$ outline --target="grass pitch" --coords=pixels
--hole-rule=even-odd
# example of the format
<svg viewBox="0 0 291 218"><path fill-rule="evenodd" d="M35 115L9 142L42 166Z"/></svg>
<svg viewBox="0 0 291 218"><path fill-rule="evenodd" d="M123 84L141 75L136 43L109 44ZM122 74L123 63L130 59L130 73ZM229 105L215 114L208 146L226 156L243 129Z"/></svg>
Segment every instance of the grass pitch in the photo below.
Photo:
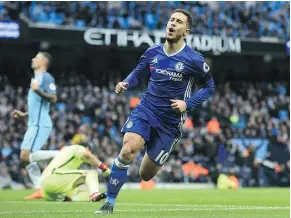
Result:
<svg viewBox="0 0 291 218"><path fill-rule="evenodd" d="M0 218L20 218L24 217L35 218L45 218L49 217L58 218L83 218L104 217L127 218L139 217L144 218L148 217L153 218L158 218L162 217L169 218L190 218L194 217L213 218L270 218L285 218L290 217L290 189L284 188L253 188L251 189L228 190L224 191L211 189L195 190L157 190L151 191L129 190L122 190L118 199L113 215L95 215L94 211L100 207L101 202L96 203L78 202L65 202L61 203L55 202L47 202L42 200L28 201L23 200L23 197L31 193L33 191L13 191L9 190L5 191L0 191Z"/></svg>

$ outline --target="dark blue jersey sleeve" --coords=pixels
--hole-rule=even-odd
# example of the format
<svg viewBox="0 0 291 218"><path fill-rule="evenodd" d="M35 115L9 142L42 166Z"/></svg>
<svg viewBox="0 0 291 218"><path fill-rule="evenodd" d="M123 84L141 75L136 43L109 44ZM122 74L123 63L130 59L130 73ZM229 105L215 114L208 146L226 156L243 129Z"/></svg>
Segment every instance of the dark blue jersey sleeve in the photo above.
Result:
<svg viewBox="0 0 291 218"><path fill-rule="evenodd" d="M202 55L197 55L193 60L192 66L193 72L193 73L198 79L202 84L202 88L197 92L189 98L185 100L187 106L187 110L189 111L206 100L214 94L215 90L215 86L214 81L212 77L209 72L210 68L205 61Z"/></svg>
<svg viewBox="0 0 291 218"><path fill-rule="evenodd" d="M136 67L128 76L124 81L129 83L128 88L129 89L136 87L140 82L142 79L147 78L150 76L149 61L150 57L149 50L146 50L142 56L140 57L138 65Z"/></svg>

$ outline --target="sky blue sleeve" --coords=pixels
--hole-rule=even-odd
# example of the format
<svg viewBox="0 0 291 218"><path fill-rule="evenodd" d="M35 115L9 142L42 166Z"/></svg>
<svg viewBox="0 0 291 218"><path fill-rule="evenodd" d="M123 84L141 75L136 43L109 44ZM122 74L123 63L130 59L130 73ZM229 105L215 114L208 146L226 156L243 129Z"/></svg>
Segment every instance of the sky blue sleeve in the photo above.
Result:
<svg viewBox="0 0 291 218"><path fill-rule="evenodd" d="M209 72L210 68L205 61L202 55L201 55L194 59L192 66L193 73L201 82L202 80L202 88L197 92L189 98L185 100L187 106L187 110L189 111L194 108L198 105L202 103L213 95L215 91L215 84L213 79Z"/></svg>
<svg viewBox="0 0 291 218"><path fill-rule="evenodd" d="M130 89L135 87L139 84L142 79L147 78L150 76L149 61L149 52L147 49L141 57L140 56L139 62L135 69L131 72L125 80L122 81L126 82L130 83L129 84L127 88Z"/></svg>
<svg viewBox="0 0 291 218"><path fill-rule="evenodd" d="M44 77L43 81L44 91L45 92L49 94L54 94L55 96L56 92L56 87L54 78L49 74L45 74Z"/></svg>

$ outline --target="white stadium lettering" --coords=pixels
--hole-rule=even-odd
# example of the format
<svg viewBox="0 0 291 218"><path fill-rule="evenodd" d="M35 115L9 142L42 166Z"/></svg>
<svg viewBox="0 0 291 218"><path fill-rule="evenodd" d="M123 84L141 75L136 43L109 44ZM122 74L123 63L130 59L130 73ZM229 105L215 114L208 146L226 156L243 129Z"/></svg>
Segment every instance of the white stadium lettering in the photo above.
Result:
<svg viewBox="0 0 291 218"><path fill-rule="evenodd" d="M165 39L164 32L162 31L155 31L149 32L126 30L103 29L97 28L88 28L83 35L85 42L91 45L111 45L114 43L121 47L125 47L132 43L134 47L139 47L142 45L146 45L150 47L156 44L160 44L163 39ZM186 43L194 49L201 51L226 52L232 52L241 53L241 42L240 38L235 38L218 36L198 35L189 34L186 38Z"/></svg>

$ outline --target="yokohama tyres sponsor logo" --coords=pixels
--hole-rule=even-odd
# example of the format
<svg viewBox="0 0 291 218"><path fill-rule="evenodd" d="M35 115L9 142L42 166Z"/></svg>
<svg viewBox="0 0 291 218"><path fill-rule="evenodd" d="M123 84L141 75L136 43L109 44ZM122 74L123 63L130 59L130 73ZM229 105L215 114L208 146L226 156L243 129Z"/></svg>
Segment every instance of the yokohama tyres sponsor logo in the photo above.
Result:
<svg viewBox="0 0 291 218"><path fill-rule="evenodd" d="M183 77L182 73L179 73L165 70L161 69L156 69L156 73L157 73L173 77L178 78L183 78Z"/></svg>

